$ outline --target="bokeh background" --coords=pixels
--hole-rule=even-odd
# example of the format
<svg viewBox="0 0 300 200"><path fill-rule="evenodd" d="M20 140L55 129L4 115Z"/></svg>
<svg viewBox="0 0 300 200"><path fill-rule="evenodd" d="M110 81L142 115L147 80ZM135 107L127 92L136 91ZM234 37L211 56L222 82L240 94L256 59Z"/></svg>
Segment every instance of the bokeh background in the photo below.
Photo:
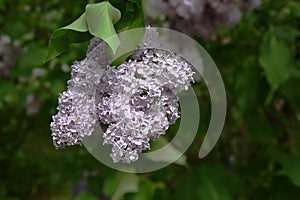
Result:
<svg viewBox="0 0 300 200"><path fill-rule="evenodd" d="M200 0L194 7L191 0L154 0L145 2L146 24L173 28L194 37L207 51L215 61L222 75L226 88L228 104L227 117L223 133L213 151L205 159L199 159L197 155L207 128L210 115L210 103L208 94L204 83L194 87L199 99L201 111L201 121L197 137L181 161L155 172L134 175L118 172L103 165L90 155L84 147L79 146L69 147L63 150L57 150L53 147L49 126L52 115L56 113L57 100L58 94L66 89L66 82L70 77L70 66L74 60L84 59L88 43L72 45L69 51L45 64L43 62L47 49L49 37L54 30L68 24L80 16L86 4L100 1L18 0L0 0L0 164L0 199L14 200L33 199L53 200L66 199L84 200L129 199L141 200L148 199L194 199L223 200L236 199L240 200L261 199L298 199L300 195L300 35L300 2L295 0L231 0ZM171 139L177 124L171 128L166 138ZM138 0L130 0L127 2L138 2Z"/></svg>

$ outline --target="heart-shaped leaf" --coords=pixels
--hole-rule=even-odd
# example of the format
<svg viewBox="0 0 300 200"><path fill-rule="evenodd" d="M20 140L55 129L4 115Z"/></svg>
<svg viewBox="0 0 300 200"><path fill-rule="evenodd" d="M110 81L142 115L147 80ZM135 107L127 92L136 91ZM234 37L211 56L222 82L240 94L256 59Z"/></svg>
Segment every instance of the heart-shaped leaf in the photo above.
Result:
<svg viewBox="0 0 300 200"><path fill-rule="evenodd" d="M86 18L88 26L88 29L91 34L106 41L113 51L114 53L118 47L120 43L120 42L117 36L116 35L116 31L113 25L119 21L121 17L121 12L117 9L112 6L109 2L101 2L103 3L93 4L88 4L86 7ZM111 37L115 35L114 39L107 40Z"/></svg>
<svg viewBox="0 0 300 200"><path fill-rule="evenodd" d="M100 38L107 42L113 51L115 51L120 43L118 37L108 40L106 39L110 38L116 34L113 24L117 23L121 19L121 14L119 10L114 7L108 2L102 2L95 4L88 4L85 11L79 18L69 25L55 30L50 39L49 43L48 52L44 62L46 62L66 51L71 43L80 43L89 40L93 36Z"/></svg>
<svg viewBox="0 0 300 200"><path fill-rule="evenodd" d="M82 33L88 31L87 25L86 22L86 16L84 12L79 18L69 25L58 29L54 31L50 38L48 50L46 58L45 57L44 62L46 62L54 58L64 52L68 49L70 44L75 43L80 43L88 40L91 38L90 34L86 33Z"/></svg>

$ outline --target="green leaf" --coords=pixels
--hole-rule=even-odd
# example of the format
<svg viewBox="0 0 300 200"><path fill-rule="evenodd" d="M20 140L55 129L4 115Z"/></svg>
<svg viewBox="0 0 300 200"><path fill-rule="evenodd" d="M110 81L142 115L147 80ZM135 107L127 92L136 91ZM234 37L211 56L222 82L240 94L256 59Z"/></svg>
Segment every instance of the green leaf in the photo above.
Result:
<svg viewBox="0 0 300 200"><path fill-rule="evenodd" d="M128 1L120 0L109 0L110 3L116 8L120 10L122 18L123 18L125 10L126 10L126 6L129 2Z"/></svg>
<svg viewBox="0 0 300 200"><path fill-rule="evenodd" d="M144 27L145 25L144 18L144 14L142 6L141 1L129 1L126 5L125 9L122 14L122 18L120 20L115 26L116 29L118 33L125 31L137 28ZM144 34L144 31L140 30L142 31L135 31L135 34L126 33L126 32L122 33L120 36L121 43L115 55L119 57L118 58L111 64L117 66L125 61L131 54L131 52L128 53L124 55L120 55L120 52L123 52L123 49L128 49L128 45L133 46L133 48L136 48L137 46L143 38Z"/></svg>
<svg viewBox="0 0 300 200"><path fill-rule="evenodd" d="M12 76L14 77L23 76L27 77L31 75L32 71L33 68L36 67L40 66L40 68L43 64L43 59L46 52L46 48L45 47L40 45L40 44L35 43L31 43L24 51L19 57L15 68L12 69Z"/></svg>
<svg viewBox="0 0 300 200"><path fill-rule="evenodd" d="M270 32L266 33L263 39L262 43L260 47L261 52L260 53L259 62L260 64L263 68L268 81L273 91L277 90L278 87L289 78L290 74L290 71L292 63L292 56L290 51L286 43L282 40L278 38L274 35L273 31L268 31Z"/></svg>
<svg viewBox="0 0 300 200"><path fill-rule="evenodd" d="M93 4L88 4L86 7L86 18L88 26L88 29L91 34L106 41L111 48L115 52L120 43L120 42L117 37L111 40L106 40L108 39L112 36L116 35L116 31L113 25L119 21L121 17L121 12L117 9L112 6L109 2L101 2L103 3Z"/></svg>
<svg viewBox="0 0 300 200"><path fill-rule="evenodd" d="M300 77L292 76L289 80L284 83L280 88L280 93L286 98L289 103L294 109L296 112L300 113L300 103L299 105L300 99Z"/></svg>
<svg viewBox="0 0 300 200"><path fill-rule="evenodd" d="M180 151L173 146L163 137L159 137L156 141L151 144L151 150L159 149L163 147L169 143L168 148L165 149L162 153L158 155L156 154L155 156L150 154L146 154L147 158L153 161L158 162L172 162L174 157L178 157L181 153ZM187 162L186 161L187 159L185 155L182 155L179 159L174 162L175 163L179 165L187 166Z"/></svg>
<svg viewBox="0 0 300 200"><path fill-rule="evenodd" d="M144 14L141 2L137 2L133 3L129 2L126 4L126 8L122 17L119 22L115 25L117 31L120 32L136 28L143 27L145 26L144 18Z"/></svg>
<svg viewBox="0 0 300 200"><path fill-rule="evenodd" d="M58 29L54 31L54 32L50 38L47 56L44 60L44 62L46 62L54 58L64 52L68 50L70 44L75 43L80 43L88 40L92 37L87 33L82 33L88 31L87 25L86 22L86 16L84 12L79 18L69 25Z"/></svg>
<svg viewBox="0 0 300 200"><path fill-rule="evenodd" d="M157 182L155 183L148 179L144 178L145 179L140 179L139 184L139 192L136 194L134 199L137 200L152 200L155 192L158 189L166 189L163 187L165 187L163 183L159 182Z"/></svg>
<svg viewBox="0 0 300 200"><path fill-rule="evenodd" d="M84 12L79 18L69 25L66 26L60 29L68 29L77 31L82 32L84 32L88 30L87 24L86 21L86 15Z"/></svg>
<svg viewBox="0 0 300 200"><path fill-rule="evenodd" d="M248 115L252 112L256 113L256 109L258 105L263 105L263 102L266 97L267 93L269 89L268 85L261 74L261 69L258 67L248 67L240 68L239 69L236 74L234 74L235 83L234 81L234 91L237 95L238 93L239 98L237 98L237 104L239 107L239 109L243 114Z"/></svg>
<svg viewBox="0 0 300 200"><path fill-rule="evenodd" d="M138 176L134 174L122 174L119 180L119 184L118 185L116 189L115 187L115 192L112 198L112 200L118 200L124 195L127 193L133 193L138 192Z"/></svg>
<svg viewBox="0 0 300 200"><path fill-rule="evenodd" d="M5 9L5 5L3 0L0 0L0 10L4 10Z"/></svg>
<svg viewBox="0 0 300 200"><path fill-rule="evenodd" d="M290 180L286 177L280 176L276 176L273 181L272 187L269 196L268 194L269 199L276 200L296 199L300 198L299 197L300 192L300 188L293 185Z"/></svg>
<svg viewBox="0 0 300 200"><path fill-rule="evenodd" d="M175 199L198 199L221 200L228 200L233 199L234 194L231 187L236 184L234 178L227 175L226 168L220 164L216 163L202 163L202 164L188 173L183 175L181 179L177 180L176 192L174 196Z"/></svg>
<svg viewBox="0 0 300 200"><path fill-rule="evenodd" d="M84 193L80 193L74 200L97 200L98 198L94 195L90 193L86 192L82 192Z"/></svg>
<svg viewBox="0 0 300 200"><path fill-rule="evenodd" d="M112 6L109 2L102 2L97 4L88 4L86 7L86 11L79 18L69 25L59 29L55 30L50 38L48 52L44 62L46 62L66 51L72 43L80 43L86 41L90 39L92 35L96 37L100 38L107 42L114 52L119 45L120 41L119 42L118 36L112 39L111 36L117 35L113 25L120 19L121 15L120 11ZM90 33L84 33L88 31ZM106 39L110 38L110 40Z"/></svg>
<svg viewBox="0 0 300 200"><path fill-rule="evenodd" d="M108 197L112 197L114 193L115 189L118 185L119 178L118 180L117 176L107 176L107 177L104 181L104 183L102 191L104 195Z"/></svg>
<svg viewBox="0 0 300 200"><path fill-rule="evenodd" d="M1 110L4 106L4 101L11 100L11 97L9 96L13 95L11 93L16 90L15 86L13 81L9 82L11 81L5 81L0 79L1 90L0 91L0 108Z"/></svg>
<svg viewBox="0 0 300 200"><path fill-rule="evenodd" d="M281 153L280 152L276 155L275 159L280 163L282 167L280 171L277 173L280 175L287 176L296 186L300 187L300 170L299 172L300 166L300 157L299 155L295 156L285 155L287 154Z"/></svg>

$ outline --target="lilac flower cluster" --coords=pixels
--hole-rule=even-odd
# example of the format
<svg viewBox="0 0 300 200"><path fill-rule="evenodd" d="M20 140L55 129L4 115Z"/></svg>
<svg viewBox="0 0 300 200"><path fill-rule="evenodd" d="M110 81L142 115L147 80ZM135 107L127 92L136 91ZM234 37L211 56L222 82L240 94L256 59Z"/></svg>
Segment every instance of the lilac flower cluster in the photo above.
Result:
<svg viewBox="0 0 300 200"><path fill-rule="evenodd" d="M53 120L50 125L52 133L53 142L56 148L63 148L70 145L81 144L84 137L92 134L97 120L95 101L95 94L98 82L101 76L101 70L103 71L105 67L109 64L105 49L105 43L102 42L101 44L97 46L95 50L87 53L87 58L79 62L76 62L72 65L71 78L68 82L68 87L66 91L59 95L58 106L58 113L53 118Z"/></svg>
<svg viewBox="0 0 300 200"><path fill-rule="evenodd" d="M178 110L178 98L176 95L179 91L187 90L190 83L193 79L193 73L190 65L179 57L171 53L153 49L146 49L140 56L140 60L130 60L117 68L109 66L100 81L99 89L100 101L98 104L98 112L101 122L109 125L107 130L104 134L104 143L112 144L112 151L111 156L114 162L122 161L128 163L136 161L139 153L150 148L149 143L150 139L155 140L169 128L169 125L175 123L179 117Z"/></svg>
<svg viewBox="0 0 300 200"><path fill-rule="evenodd" d="M161 13L170 18L169 27L192 36L198 35L204 38L209 38L216 32L217 26L221 25L224 26L230 27L236 24L240 21L243 11L248 11L253 9L260 5L261 0L245 0L241 1L229 0L149 0L145 2L149 10L152 10L148 13L150 16L153 10L161 12ZM148 18L150 22L153 19ZM152 14L152 18L156 18Z"/></svg>
<svg viewBox="0 0 300 200"><path fill-rule="evenodd" d="M71 78L68 82L68 90L59 95L58 112L53 118L51 125L53 141L56 148L63 148L70 145L81 144L84 137L92 134L96 124L100 122L109 126L103 134L104 144L112 144L112 151L111 156L114 162L122 161L126 163L130 163L136 161L142 151L150 148L149 141L157 139L160 135L164 134L171 124L175 123L179 117L178 108L178 98L176 95L179 91L187 90L191 82L194 81L193 77L194 73L188 63L180 57L170 52L154 49L145 48L142 50L137 50L135 54L126 62L117 67L110 66L108 57L106 53L105 43L95 39L91 44L88 50L86 59L74 63L71 68ZM147 46L145 40L140 47Z"/></svg>
<svg viewBox="0 0 300 200"><path fill-rule="evenodd" d="M12 42L10 37L6 35L2 35L1 37L0 35L0 79L8 77L10 74L11 68L15 65L16 61L16 59L20 51L18 43L20 42L16 41Z"/></svg>

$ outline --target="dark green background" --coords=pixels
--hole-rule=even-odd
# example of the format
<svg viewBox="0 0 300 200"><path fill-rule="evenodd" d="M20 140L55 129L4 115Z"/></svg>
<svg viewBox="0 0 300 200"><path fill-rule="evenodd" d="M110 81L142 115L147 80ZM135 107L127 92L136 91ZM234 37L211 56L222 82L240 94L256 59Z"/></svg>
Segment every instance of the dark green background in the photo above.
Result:
<svg viewBox="0 0 300 200"><path fill-rule="evenodd" d="M225 82L228 103L227 118L222 136L213 150L206 158L200 160L197 156L210 116L210 104L205 84L195 88L199 98L202 120L197 138L186 153L187 162L185 166L173 164L161 170L147 174L131 175L118 172L103 165L92 157L84 147L76 146L57 151L53 146L49 126L52 116L56 111L58 93L66 89L66 83L71 73L62 71L62 64L71 65L73 60L79 60L85 57L85 53L88 43L73 46L63 55L43 65L50 34L56 29L72 22L83 12L87 1L31 0L0 0L0 37L7 34L13 41L17 41L20 45L16 63L12 68L10 76L0 79L0 199L103 199L110 199L113 195L128 199L198 199L219 200L236 199L240 200L261 199L298 199L300 195L300 88L300 8L299 1L265 0L259 8L244 15L240 23L231 29L219 27L217 37L212 40L205 41L200 38L196 38L205 48L217 64ZM35 105L41 105L38 114L30 116L26 114L28 107L25 100L29 94L36 96ZM32 75L35 68L43 69L45 73L37 78ZM86 191L75 198L74 193L81 192L78 187ZM79 187L78 181L87 183ZM117 6L119 1L113 1Z"/></svg>

